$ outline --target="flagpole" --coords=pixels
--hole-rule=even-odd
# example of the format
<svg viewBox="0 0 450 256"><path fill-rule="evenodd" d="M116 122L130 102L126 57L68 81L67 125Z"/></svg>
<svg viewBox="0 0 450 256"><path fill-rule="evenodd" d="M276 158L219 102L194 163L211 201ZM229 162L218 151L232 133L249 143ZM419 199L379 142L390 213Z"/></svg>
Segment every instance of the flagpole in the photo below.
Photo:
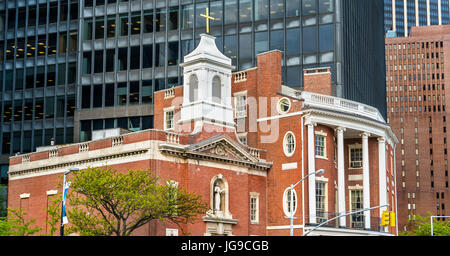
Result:
<svg viewBox="0 0 450 256"><path fill-rule="evenodd" d="M64 236L64 223L63 219L65 214L65 206L66 182L66 176L67 172L64 173L63 182L62 199L61 215L60 228L60 236Z"/></svg>
<svg viewBox="0 0 450 256"><path fill-rule="evenodd" d="M71 184L66 182L66 177L70 172L80 170L77 168L71 168L70 170L65 172L63 178L63 182L62 201L61 211L60 230L60 236L64 236L64 226L67 222L66 212L65 207L65 202L67 194L68 189L70 185Z"/></svg>

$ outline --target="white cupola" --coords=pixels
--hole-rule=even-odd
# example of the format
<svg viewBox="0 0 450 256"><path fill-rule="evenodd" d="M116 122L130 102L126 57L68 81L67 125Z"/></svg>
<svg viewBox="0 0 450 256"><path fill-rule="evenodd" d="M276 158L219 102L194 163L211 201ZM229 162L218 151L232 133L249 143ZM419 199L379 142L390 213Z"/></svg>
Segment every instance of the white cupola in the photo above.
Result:
<svg viewBox="0 0 450 256"><path fill-rule="evenodd" d="M235 67L231 65L231 59L222 54L217 48L215 41L215 37L207 34L201 34L201 39L197 48L192 52L184 57L184 63L179 65L183 68L184 82L183 89L184 95L179 124L185 124L191 122L195 122L194 132L199 131L202 127L204 122L208 122L234 129L235 125L234 123L232 102L231 95L231 85L232 71Z"/></svg>

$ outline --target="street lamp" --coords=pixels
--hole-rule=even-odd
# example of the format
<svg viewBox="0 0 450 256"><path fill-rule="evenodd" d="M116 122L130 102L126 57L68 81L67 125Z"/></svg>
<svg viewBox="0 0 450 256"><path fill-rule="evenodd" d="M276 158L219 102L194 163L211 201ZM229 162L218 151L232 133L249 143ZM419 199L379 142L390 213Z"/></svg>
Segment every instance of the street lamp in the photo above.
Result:
<svg viewBox="0 0 450 256"><path fill-rule="evenodd" d="M436 217L443 218L450 218L450 216L432 216L430 217L431 227L431 236L434 236L433 231L433 218L438 218Z"/></svg>
<svg viewBox="0 0 450 256"><path fill-rule="evenodd" d="M66 176L70 173L74 171L78 171L80 169L76 168L72 168L65 172L64 171L63 182L62 204L61 215L61 221L60 232L60 236L64 236L64 226L67 222L68 223L66 215L65 206L65 201L68 189L70 185L70 182L66 182Z"/></svg>
<svg viewBox="0 0 450 256"><path fill-rule="evenodd" d="M293 220L295 219L294 215L293 204L293 195L294 187L295 187L308 177L311 175L322 174L326 171L324 169L320 169L315 172L310 173L305 176L299 181L296 184L292 185L291 183L290 188L290 204L291 216L285 217L290 219L290 236L293 236Z"/></svg>

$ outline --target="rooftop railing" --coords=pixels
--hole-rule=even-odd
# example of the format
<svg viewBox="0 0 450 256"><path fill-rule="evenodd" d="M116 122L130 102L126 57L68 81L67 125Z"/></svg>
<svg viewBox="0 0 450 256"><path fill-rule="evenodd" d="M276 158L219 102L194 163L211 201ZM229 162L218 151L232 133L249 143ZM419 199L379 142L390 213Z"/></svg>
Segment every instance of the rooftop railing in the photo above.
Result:
<svg viewBox="0 0 450 256"><path fill-rule="evenodd" d="M373 119L378 121L385 122L384 119L376 108L357 102L349 100L331 96L314 93L303 91L300 97L304 99L304 104L306 105L315 106L348 113L353 114L365 116Z"/></svg>

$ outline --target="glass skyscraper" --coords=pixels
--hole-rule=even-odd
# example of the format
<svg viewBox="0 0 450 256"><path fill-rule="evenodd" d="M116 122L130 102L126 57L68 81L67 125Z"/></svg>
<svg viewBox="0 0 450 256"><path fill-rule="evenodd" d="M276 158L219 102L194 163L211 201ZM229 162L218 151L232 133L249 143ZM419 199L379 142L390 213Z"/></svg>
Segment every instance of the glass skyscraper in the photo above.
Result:
<svg viewBox="0 0 450 256"><path fill-rule="evenodd" d="M418 26L441 25L450 24L449 0L406 0L406 6L404 0L384 0L385 8L385 32L391 30L396 32L396 36L403 37L408 36L413 26Z"/></svg>
<svg viewBox="0 0 450 256"><path fill-rule="evenodd" d="M38 146L49 145L52 138L59 144L91 140L93 130L118 127L134 130L153 128L153 92L182 84L182 71L179 65L185 55L194 49L200 38L200 34L206 31L206 21L199 16L208 9L215 20L211 21L211 34L217 38L216 43L220 50L232 59L237 71L256 66L256 54L279 48L283 53L283 84L302 89L303 79L303 69L315 67L331 67L335 95L377 107L382 114L386 116L383 12L385 3L381 0L199 0L56 0L2 0L0 4L0 48L1 114L0 143L3 156L1 163L7 164L9 155L34 151Z"/></svg>

